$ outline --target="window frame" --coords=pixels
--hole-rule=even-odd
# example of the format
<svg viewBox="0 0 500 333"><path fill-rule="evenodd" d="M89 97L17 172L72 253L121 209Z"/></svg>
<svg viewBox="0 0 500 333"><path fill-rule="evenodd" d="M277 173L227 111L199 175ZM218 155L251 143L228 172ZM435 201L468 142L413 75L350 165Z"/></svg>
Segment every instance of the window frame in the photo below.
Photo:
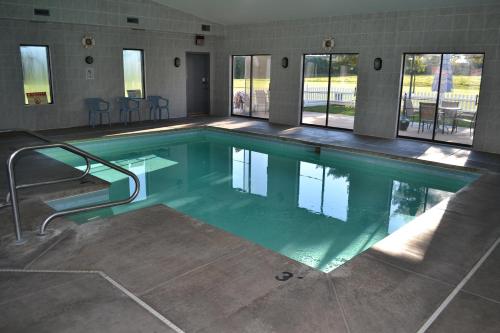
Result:
<svg viewBox="0 0 500 333"><path fill-rule="evenodd" d="M406 139L421 141L446 145L453 146L465 147L469 148L473 147L475 138L475 132L478 121L479 113L476 109L476 119L473 130L474 130L474 134L471 144L457 143L454 142L435 140L436 132L436 124L438 116L437 108L439 107L442 72L443 58L444 54L456 55L460 54L467 55L483 55L483 68L484 70L485 58L485 52L449 52L443 51L441 52L404 52L402 55L402 63L400 73L400 90L398 102L396 125L396 137ZM403 85L405 65L405 60L407 55L428 55L440 55L440 70L437 95L436 100L436 108L432 138L433 139L422 138L400 135L399 133L401 114L401 105L403 98ZM483 73L482 71L480 84L479 95L483 87ZM479 97L477 103L479 108L479 104L480 98Z"/></svg>
<svg viewBox="0 0 500 333"><path fill-rule="evenodd" d="M45 105L54 105L54 97L53 86L52 77L53 79L51 61L50 46L47 44L28 44L20 43L19 46L19 52L21 64L22 74L23 79L22 81L23 85L22 90L23 88L23 99L26 98L26 92L24 88L24 80L25 82L23 63L21 49L23 47L44 47L46 51L47 67L49 85L50 93L50 103L38 105L34 104L24 103L22 104L26 107L30 107L37 106L37 107Z"/></svg>
<svg viewBox="0 0 500 333"><path fill-rule="evenodd" d="M145 66L145 53L144 49L134 48L123 48L122 51L122 68L124 77L123 86L124 90L123 91L123 96L126 97L125 80L125 72L123 68L124 62L124 51L139 51L141 55L141 71L142 97L134 97L134 99L139 99L143 100L146 99L146 80L145 75L146 77ZM132 97L127 97L130 98Z"/></svg>
<svg viewBox="0 0 500 333"><path fill-rule="evenodd" d="M271 65L272 67L272 54L232 54L231 57L231 71L230 82L231 80L230 93L231 116L247 118L255 119L259 119L269 121L269 118L267 118L252 116L253 102L253 60L254 56L270 56ZM234 92L234 57L250 57L250 91L249 102L250 100L249 107L249 115L238 114L234 114L233 92ZM271 74L269 80L271 83Z"/></svg>
<svg viewBox="0 0 500 333"><path fill-rule="evenodd" d="M352 129L342 127L328 126L329 116L331 84L331 70L332 56L337 55L354 55L358 56L358 61L360 53L358 52L341 52L343 53L335 52L331 53L327 52L323 53L302 53L302 76L301 93L300 116L300 126L308 126L322 128L326 128L345 131L354 132L354 125ZM322 55L329 55L328 84L327 98L326 111L326 118L325 125L308 124L303 122L304 95L305 81L305 60L306 56L319 56ZM357 88L358 84L356 84L356 92ZM355 111L356 114L356 108Z"/></svg>

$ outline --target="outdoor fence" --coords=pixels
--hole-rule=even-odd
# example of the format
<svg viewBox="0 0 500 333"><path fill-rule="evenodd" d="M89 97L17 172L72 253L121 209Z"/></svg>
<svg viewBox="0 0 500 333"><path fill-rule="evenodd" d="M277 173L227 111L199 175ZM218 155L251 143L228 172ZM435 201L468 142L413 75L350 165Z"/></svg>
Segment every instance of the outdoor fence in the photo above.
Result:
<svg viewBox="0 0 500 333"><path fill-rule="evenodd" d="M476 112L477 110L478 101L479 95L465 94L443 93L440 98L440 101L452 101L459 102L460 111ZM421 102L419 101L426 102L424 101L436 103L437 96L437 92L417 92L411 94L411 101ZM410 99L410 95L408 93L404 93L402 100L402 106L404 101ZM416 108L419 105L414 105Z"/></svg>
<svg viewBox="0 0 500 333"><path fill-rule="evenodd" d="M327 103L328 89L327 87L307 87L307 85L304 89L303 102L304 100L304 107L307 107L320 105L324 105ZM337 103L351 106L355 106L356 96L356 88L330 88L330 103Z"/></svg>
<svg viewBox="0 0 500 333"><path fill-rule="evenodd" d="M440 99L442 101L455 101L459 102L459 106L462 111L476 112L477 108L479 95L475 94L458 94L447 92L448 93L443 93ZM327 104L328 88L326 87L311 87L305 86L303 95L304 107L323 105ZM355 106L356 98L356 88L331 88L330 95L330 103L337 103L351 106ZM411 94L411 99L417 102L424 101L435 102L437 97L437 92L416 92ZM404 93L402 100L402 105L405 100L410 98L408 93ZM235 91L245 91L245 87L234 87Z"/></svg>

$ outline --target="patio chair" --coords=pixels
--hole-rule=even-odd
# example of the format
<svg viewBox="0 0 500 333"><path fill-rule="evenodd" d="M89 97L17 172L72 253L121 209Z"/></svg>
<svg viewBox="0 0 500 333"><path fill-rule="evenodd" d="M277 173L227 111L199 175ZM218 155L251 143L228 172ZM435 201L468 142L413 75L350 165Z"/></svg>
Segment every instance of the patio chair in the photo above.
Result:
<svg viewBox="0 0 500 333"><path fill-rule="evenodd" d="M458 108L459 106L459 101L442 101L441 106L442 104L442 108L443 107Z"/></svg>
<svg viewBox="0 0 500 333"><path fill-rule="evenodd" d="M457 117L459 105L459 101L442 101L441 106L441 111L439 115L441 126L442 124L442 132L444 133L445 128L451 126L451 132L452 134L457 131Z"/></svg>
<svg viewBox="0 0 500 333"><path fill-rule="evenodd" d="M238 109L241 113L248 112L249 112L249 101L248 94L242 91L239 91L235 93L233 100L234 109Z"/></svg>
<svg viewBox="0 0 500 333"><path fill-rule="evenodd" d="M131 123L132 118L132 114L133 112L137 112L137 116L139 121L141 120L140 117L140 104L139 100L131 98L125 97L119 97L117 100L120 110L120 121L123 121L125 125L130 121Z"/></svg>
<svg viewBox="0 0 500 333"><path fill-rule="evenodd" d="M169 119L169 100L164 98L160 96L148 96L147 99L149 105L150 115L150 120L157 120L155 119L161 120L162 118L162 111L165 111L167 115L167 119Z"/></svg>
<svg viewBox="0 0 500 333"><path fill-rule="evenodd" d="M419 113L419 108L415 107L412 99L406 99L404 103L404 112L405 116L409 119L411 126L414 122L418 121Z"/></svg>
<svg viewBox="0 0 500 333"><path fill-rule="evenodd" d="M477 117L477 112L471 111L463 111L458 114L456 118L457 128L459 123L465 123L469 125L470 136L472 136L474 130Z"/></svg>
<svg viewBox="0 0 500 333"><path fill-rule="evenodd" d="M418 133L420 133L420 131L424 131L426 124L428 129L432 127L434 123L436 108L436 104L432 103L420 102L419 105L419 122Z"/></svg>
<svg viewBox="0 0 500 333"><path fill-rule="evenodd" d="M108 126L112 125L111 124L110 119L109 102L106 101L100 98L88 98L84 100L88 109L89 115L89 126L94 128L96 123L96 118L99 114L100 122L102 126L103 114L107 116Z"/></svg>
<svg viewBox="0 0 500 333"><path fill-rule="evenodd" d="M256 107L254 107L256 111L263 107L263 111L266 112L270 111L269 110L268 103L268 96L265 90L255 90L254 92L255 106Z"/></svg>

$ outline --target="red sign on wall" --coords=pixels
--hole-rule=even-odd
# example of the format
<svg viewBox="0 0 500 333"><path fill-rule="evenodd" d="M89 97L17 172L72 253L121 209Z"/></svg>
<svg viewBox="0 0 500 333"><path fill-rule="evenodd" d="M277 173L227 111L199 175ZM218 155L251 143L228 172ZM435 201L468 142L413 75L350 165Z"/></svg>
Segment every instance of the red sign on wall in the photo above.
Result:
<svg viewBox="0 0 500 333"><path fill-rule="evenodd" d="M29 105L33 105L48 104L47 96L46 92L33 92L31 93L26 93L26 95L28 102Z"/></svg>

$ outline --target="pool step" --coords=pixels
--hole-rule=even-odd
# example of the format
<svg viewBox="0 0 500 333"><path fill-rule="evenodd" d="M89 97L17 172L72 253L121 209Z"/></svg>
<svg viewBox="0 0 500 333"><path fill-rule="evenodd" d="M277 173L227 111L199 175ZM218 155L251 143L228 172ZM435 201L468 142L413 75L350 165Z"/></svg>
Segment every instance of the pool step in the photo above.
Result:
<svg viewBox="0 0 500 333"><path fill-rule="evenodd" d="M95 204L103 202L109 201L110 196L108 188L98 190L70 196L62 198L51 200L45 201L45 203L55 210L58 211Z"/></svg>

